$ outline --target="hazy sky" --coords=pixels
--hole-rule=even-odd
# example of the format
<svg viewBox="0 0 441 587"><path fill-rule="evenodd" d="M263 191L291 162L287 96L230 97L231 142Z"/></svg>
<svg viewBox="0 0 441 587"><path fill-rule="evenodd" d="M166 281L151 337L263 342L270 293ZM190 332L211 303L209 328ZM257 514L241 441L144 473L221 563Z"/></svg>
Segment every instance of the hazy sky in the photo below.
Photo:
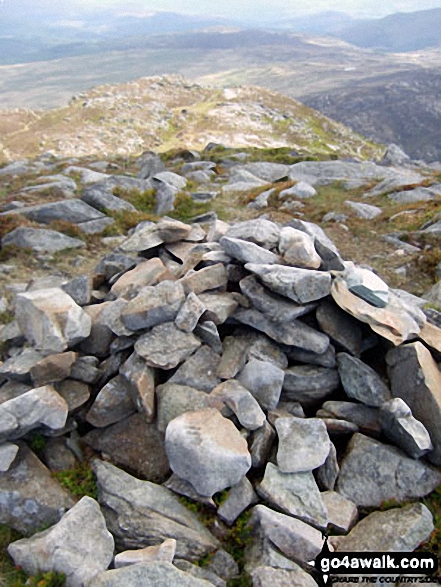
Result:
<svg viewBox="0 0 441 587"><path fill-rule="evenodd" d="M294 17L324 11L342 11L350 13L356 16L382 16L399 11L407 12L441 7L441 0L388 0L384 2L377 0L255 0L125 0L72 0L0 0L0 7L3 14L7 12L22 13L25 18L37 13L68 13L72 16L80 16L81 12L93 9L117 8L126 12L134 12L169 11L181 13L214 16L223 16L230 19L275 20L290 16Z"/></svg>
<svg viewBox="0 0 441 587"><path fill-rule="evenodd" d="M222 0L218 2L211 0L139 0L124 2L120 0L74 0L85 6L123 6L127 9L142 9L148 11L172 11L176 12L209 15L219 15L231 18L249 16L266 18L270 17L277 18L284 15L303 15L317 12L334 10L347 12L358 15L366 14L380 16L400 11L406 12L441 7L441 0L388 0L384 3L380 0L310 0L306 1L286 0ZM5 4L14 0L4 0Z"/></svg>

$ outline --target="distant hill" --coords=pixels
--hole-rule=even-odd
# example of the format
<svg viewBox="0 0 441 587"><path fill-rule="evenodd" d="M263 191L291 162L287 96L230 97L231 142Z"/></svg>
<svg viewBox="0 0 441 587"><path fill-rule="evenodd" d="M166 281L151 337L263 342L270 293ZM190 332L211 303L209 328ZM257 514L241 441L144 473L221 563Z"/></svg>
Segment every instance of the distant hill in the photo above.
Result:
<svg viewBox="0 0 441 587"><path fill-rule="evenodd" d="M288 147L301 154L320 154L363 159L378 156L381 150L377 145L313 110L283 95L261 88L247 86L222 90L188 82L177 76L159 76L136 80L126 84L100 86L77 96L65 107L47 111L30 111L0 112L0 159L11 160L34 156L48 151L62 157L133 155L148 150L165 151L175 148L203 149L210 141L230 147L258 147L273 148Z"/></svg>
<svg viewBox="0 0 441 587"><path fill-rule="evenodd" d="M439 46L441 42L441 8L432 9L408 13L396 13L380 19L359 20L336 31L328 32L358 47L371 48L389 52L409 52Z"/></svg>

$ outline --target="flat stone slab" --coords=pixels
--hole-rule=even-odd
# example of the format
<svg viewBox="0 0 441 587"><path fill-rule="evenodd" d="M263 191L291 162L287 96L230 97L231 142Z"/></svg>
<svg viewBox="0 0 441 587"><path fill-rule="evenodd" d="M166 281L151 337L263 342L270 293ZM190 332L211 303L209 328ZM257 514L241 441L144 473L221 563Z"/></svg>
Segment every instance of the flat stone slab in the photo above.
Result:
<svg viewBox="0 0 441 587"><path fill-rule="evenodd" d="M412 552L423 542L428 539L434 527L432 515L425 505L421 503L414 503L401 508L395 508L382 512L373 512L358 523L347 536L341 539L338 545L338 551L350 551L363 552L367 551L396 552Z"/></svg>
<svg viewBox="0 0 441 587"><path fill-rule="evenodd" d="M85 247L85 243L81 239L73 238L53 230L22 227L14 230L7 234L1 241L2 247L13 245L25 249L30 249L37 253L55 253L63 250L79 248Z"/></svg>
<svg viewBox="0 0 441 587"><path fill-rule="evenodd" d="M175 367L186 359L201 346L201 342L191 333L185 333L180 330L171 322L167 322L154 327L150 332L139 338L135 345L135 350L139 356L143 357L149 367L157 367L163 369L171 369Z"/></svg>
<svg viewBox="0 0 441 587"><path fill-rule="evenodd" d="M13 211L0 214L0 216L7 215L15 215L19 214L41 224L46 224L56 220L61 220L74 224L78 224L94 220L105 218L106 215L79 199L64 200L22 208Z"/></svg>
<svg viewBox="0 0 441 587"><path fill-rule="evenodd" d="M280 400L280 396L284 380L284 371L279 367L268 361L262 361L257 359L251 358L246 364L240 373L238 377L239 382L249 391L263 409L271 410L275 408Z"/></svg>
<svg viewBox="0 0 441 587"><path fill-rule="evenodd" d="M159 561L148 563L141 563L107 571L96 576L88 583L88 587L118 587L125 585L132 587L146 587L150 585L157 587L212 587L212 583L203 579L195 577L188 573L177 568L169 562Z"/></svg>
<svg viewBox="0 0 441 587"><path fill-rule="evenodd" d="M339 353L337 357L339 373L344 390L349 397L357 400L368 406L374 407L378 407L391 398L391 393L388 387L376 372L370 367L357 358L352 356L347 353Z"/></svg>
<svg viewBox="0 0 441 587"><path fill-rule="evenodd" d="M291 267L275 264L271 265L247 263L244 268L257 275L266 286L271 290L300 304L306 303L318 300L325 297L330 293L331 285L331 277L329 273L295 267Z"/></svg>
<svg viewBox="0 0 441 587"><path fill-rule="evenodd" d="M171 421L167 427L165 440L167 453L171 468L175 474L191 483L199 494L203 496L210 496L219 491L237 484L251 467L251 459L246 442L232 422L223 417L217 409L209 408L186 413Z"/></svg>
<svg viewBox="0 0 441 587"><path fill-rule="evenodd" d="M269 249L270 248L278 245L280 236L280 228L274 223L268 220L259 218L260 219L251 220L237 223L231 226L227 226L224 235L227 237L245 240Z"/></svg>
<svg viewBox="0 0 441 587"><path fill-rule="evenodd" d="M146 481L141 481L108 463L96 460L93 464L99 490L99 501L106 519L107 526L114 536L117 546L121 550L142 548L160 543L169 538L176 539L176 557L192 561L197 560L219 548L219 543L192 512L180 502L178 498L162 486Z"/></svg>
<svg viewBox="0 0 441 587"><path fill-rule="evenodd" d="M284 400L298 401L305 404L312 403L325 397L339 387L340 379L337 370L313 365L297 365L286 369L282 395Z"/></svg>
<svg viewBox="0 0 441 587"><path fill-rule="evenodd" d="M327 526L328 520L327 512L323 502L312 472L292 473L284 473L277 467L269 462L266 467L264 478L256 490L262 498L266 500L285 513L300 519L313 526L324 529Z"/></svg>
<svg viewBox="0 0 441 587"><path fill-rule="evenodd" d="M66 587L81 587L96 575L107 569L113 557L114 541L112 536L106 527L105 521L98 504L94 499L86 496L70 509L56 525L31 537L19 540L9 545L8 550L16 565L21 567L27 574L36 574L42 572L54 571L66 575ZM78 531L81 527L81 540L78 540Z"/></svg>
<svg viewBox="0 0 441 587"><path fill-rule="evenodd" d="M306 472L318 468L325 462L330 450L330 440L324 423L319 418L295 418L297 417L285 418L277 418L275 426L279 439L279 445L277 455L277 463L281 472L288 473Z"/></svg>
<svg viewBox="0 0 441 587"><path fill-rule="evenodd" d="M58 522L66 510L70 509L75 503L68 491L60 486L51 473L27 446L23 442L18 442L19 451L9 470L0 474L0 523L9 526L24 535L32 535L43 527Z"/></svg>
<svg viewBox="0 0 441 587"><path fill-rule="evenodd" d="M348 446L347 453L341 464L341 468L337 484L337 491L352 501L358 506L379 507L383 501L393 499L401 501L411 498L423 497L435 489L441 481L441 473L425 464L410 458L397 448L382 443L357 433L355 433Z"/></svg>

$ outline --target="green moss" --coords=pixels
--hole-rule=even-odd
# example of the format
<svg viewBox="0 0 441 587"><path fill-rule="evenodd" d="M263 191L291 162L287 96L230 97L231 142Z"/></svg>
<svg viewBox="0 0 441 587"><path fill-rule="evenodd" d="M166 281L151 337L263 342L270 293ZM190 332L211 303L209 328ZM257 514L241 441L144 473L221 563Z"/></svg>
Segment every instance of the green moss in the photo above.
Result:
<svg viewBox="0 0 441 587"><path fill-rule="evenodd" d="M6 311L0 312L0 324L7 324L11 323L14 319L14 314L11 312L7 310Z"/></svg>
<svg viewBox="0 0 441 587"><path fill-rule="evenodd" d="M26 575L17 567L15 567L12 560L7 552L7 548L10 543L22 538L20 534L4 525L0 525L0 584L5 587L20 587L24 586L27 579Z"/></svg>
<svg viewBox="0 0 441 587"><path fill-rule="evenodd" d="M131 203L138 211L150 214L154 214L156 203L155 189L146 190L142 192L135 188L129 190L118 186L113 191L114 195Z"/></svg>
<svg viewBox="0 0 441 587"><path fill-rule="evenodd" d="M97 487L95 478L92 470L87 462L80 463L73 469L55 472L53 475L58 481L63 486L71 492L75 496L80 498L86 496L88 496L97 499Z"/></svg>
<svg viewBox="0 0 441 587"><path fill-rule="evenodd" d="M38 455L42 453L42 452L45 448L47 443L47 439L42 434L38 432L34 432L31 436L29 442L29 446L33 452L34 452Z"/></svg>
<svg viewBox="0 0 441 587"><path fill-rule="evenodd" d="M179 192L176 196L174 205L175 209L167 215L171 217L186 222L190 221L193 217L204 214L210 210L210 203L202 203L194 202L190 196L183 192Z"/></svg>

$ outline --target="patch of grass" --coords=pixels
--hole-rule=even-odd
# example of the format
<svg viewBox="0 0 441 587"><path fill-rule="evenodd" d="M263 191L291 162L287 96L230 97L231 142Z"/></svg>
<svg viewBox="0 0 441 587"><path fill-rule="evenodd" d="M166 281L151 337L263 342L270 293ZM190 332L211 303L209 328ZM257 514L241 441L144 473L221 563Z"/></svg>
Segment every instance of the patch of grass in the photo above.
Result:
<svg viewBox="0 0 441 587"><path fill-rule="evenodd" d="M428 496L423 502L433 515L434 521L434 529L428 541L421 546L418 550L434 553L440 557L441 557L441 484L437 489ZM441 567L436 574L439 578L441 575Z"/></svg>
<svg viewBox="0 0 441 587"><path fill-rule="evenodd" d="M46 447L47 441L46 437L42 434L38 432L32 432L29 442L29 446L32 451L38 455L40 455Z"/></svg>
<svg viewBox="0 0 441 587"><path fill-rule="evenodd" d="M47 226L47 228L64 234L72 238L76 238L82 240L84 240L85 235L77 225L67 221L63 220L55 220L50 222Z"/></svg>
<svg viewBox="0 0 441 587"><path fill-rule="evenodd" d="M146 190L142 192L135 188L130 190L116 186L113 191L114 195L131 203L138 211L150 214L154 214L156 203L155 189Z"/></svg>
<svg viewBox="0 0 441 587"><path fill-rule="evenodd" d="M174 204L175 208L172 212L168 213L170 217L186 222L199 215L204 214L210 210L210 203L205 203L194 202L190 196L186 192L181 192L176 195Z"/></svg>
<svg viewBox="0 0 441 587"><path fill-rule="evenodd" d="M4 324L3 325L11 323L14 319L14 314L8 310L5 311L1 312L0 313L0 324Z"/></svg>
<svg viewBox="0 0 441 587"><path fill-rule="evenodd" d="M129 230L137 226L140 222L147 221L157 221L159 218L155 215L143 212L138 212L123 210L125 211L107 211L108 216L114 219L115 221L114 225L106 228L100 236L107 236L126 235Z"/></svg>
<svg viewBox="0 0 441 587"><path fill-rule="evenodd" d="M0 587L22 587L26 584L27 577L24 572L15 566L7 551L9 544L23 537L17 532L3 525L0 525Z"/></svg>
<svg viewBox="0 0 441 587"><path fill-rule="evenodd" d="M0 263L4 262L9 260L20 261L25 264L35 257L35 253L29 248L22 248L15 245L9 245L3 246L0 250Z"/></svg>
<svg viewBox="0 0 441 587"><path fill-rule="evenodd" d="M87 462L80 463L73 469L54 472L53 475L61 485L70 491L70 493L77 497L81 498L87 496L97 499L97 487L95 477L92 470Z"/></svg>

